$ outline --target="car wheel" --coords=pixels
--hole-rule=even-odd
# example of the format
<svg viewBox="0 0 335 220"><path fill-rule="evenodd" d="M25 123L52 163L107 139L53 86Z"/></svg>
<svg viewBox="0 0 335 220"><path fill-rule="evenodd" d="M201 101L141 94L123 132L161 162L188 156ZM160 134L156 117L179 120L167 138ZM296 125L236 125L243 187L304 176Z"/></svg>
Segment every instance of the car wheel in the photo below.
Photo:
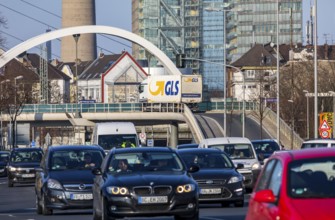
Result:
<svg viewBox="0 0 335 220"><path fill-rule="evenodd" d="M42 207L40 203L40 201L37 194L36 195L36 213L38 214L42 214Z"/></svg>
<svg viewBox="0 0 335 220"><path fill-rule="evenodd" d="M13 181L9 178L8 181L8 187L13 187L14 185Z"/></svg>
<svg viewBox="0 0 335 220"><path fill-rule="evenodd" d="M174 219L177 220L199 220L199 211L195 211L197 212L193 215L191 216L174 216Z"/></svg>
<svg viewBox="0 0 335 220"><path fill-rule="evenodd" d="M235 207L244 207L244 200L240 200L240 201L235 202Z"/></svg>
<svg viewBox="0 0 335 220"><path fill-rule="evenodd" d="M42 204L41 209L42 207L42 214L45 215L52 215L53 211L52 209L46 207L45 195L42 194L41 196L42 200L41 202Z"/></svg>

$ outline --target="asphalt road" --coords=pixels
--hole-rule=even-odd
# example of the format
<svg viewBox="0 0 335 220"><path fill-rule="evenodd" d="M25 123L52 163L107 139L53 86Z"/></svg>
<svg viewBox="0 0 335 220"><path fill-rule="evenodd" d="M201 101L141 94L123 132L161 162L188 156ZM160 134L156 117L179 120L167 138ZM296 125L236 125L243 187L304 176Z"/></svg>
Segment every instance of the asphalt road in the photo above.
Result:
<svg viewBox="0 0 335 220"><path fill-rule="evenodd" d="M92 210L55 210L53 216L44 216L36 214L35 203L34 185L16 185L12 188L7 187L7 178L0 178L0 220L58 220L77 219L84 220L93 219ZM247 209L249 195L246 195L246 205L242 208L229 207L225 208L221 208L219 204L200 204L200 220L244 220ZM172 220L174 217L159 217L150 219ZM146 220L149 218L124 218L129 219Z"/></svg>

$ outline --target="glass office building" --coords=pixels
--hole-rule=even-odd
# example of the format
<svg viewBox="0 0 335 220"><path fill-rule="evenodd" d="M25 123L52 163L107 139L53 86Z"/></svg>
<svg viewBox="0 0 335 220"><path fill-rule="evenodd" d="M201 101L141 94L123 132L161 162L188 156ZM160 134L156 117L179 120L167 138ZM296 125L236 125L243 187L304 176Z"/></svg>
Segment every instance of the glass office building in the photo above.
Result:
<svg viewBox="0 0 335 220"><path fill-rule="evenodd" d="M203 74L204 90L209 92L211 97L216 96L223 96L224 85L223 80L224 40L226 40L227 65L228 63L237 59L252 47L254 43L267 43L272 42L276 43L277 32L277 1L273 0L132 0L132 31L153 43L172 59L172 61L176 62L176 54L185 54L187 60L184 60L186 67L192 68L193 74ZM279 0L279 43L291 44L294 45L302 42L302 0ZM155 64L155 60L143 49L135 45L133 47L133 56L137 59L150 59L151 66ZM226 30L226 36L223 35Z"/></svg>

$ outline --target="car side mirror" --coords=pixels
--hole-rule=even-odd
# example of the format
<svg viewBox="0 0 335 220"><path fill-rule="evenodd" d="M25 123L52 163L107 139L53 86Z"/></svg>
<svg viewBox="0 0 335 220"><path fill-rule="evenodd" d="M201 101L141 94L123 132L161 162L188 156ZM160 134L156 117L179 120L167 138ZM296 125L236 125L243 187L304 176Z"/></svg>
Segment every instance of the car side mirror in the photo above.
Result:
<svg viewBox="0 0 335 220"><path fill-rule="evenodd" d="M102 175L102 172L100 168L93 168L92 171L93 174L96 175Z"/></svg>
<svg viewBox="0 0 335 220"><path fill-rule="evenodd" d="M240 163L238 163L236 169L243 169L244 167L244 165Z"/></svg>
<svg viewBox="0 0 335 220"><path fill-rule="evenodd" d="M252 196L254 201L264 203L274 203L276 202L276 198L275 195L274 195L272 190L268 189L264 190L261 190L257 192L255 192Z"/></svg>
<svg viewBox="0 0 335 220"><path fill-rule="evenodd" d="M195 165L191 165L187 171L190 173L194 173L198 171L199 171L200 167L199 169L199 166Z"/></svg>

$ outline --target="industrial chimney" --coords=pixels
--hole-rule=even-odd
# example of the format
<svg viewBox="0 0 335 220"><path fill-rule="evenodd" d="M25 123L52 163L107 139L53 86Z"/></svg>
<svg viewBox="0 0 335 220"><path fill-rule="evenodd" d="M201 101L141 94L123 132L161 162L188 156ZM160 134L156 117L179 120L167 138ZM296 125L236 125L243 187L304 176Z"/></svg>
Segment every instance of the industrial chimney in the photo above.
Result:
<svg viewBox="0 0 335 220"><path fill-rule="evenodd" d="M77 26L90 25L96 25L95 12L95 0L62 0L62 28ZM96 34L81 34L78 40L77 45L77 52L78 60L84 61L88 61L96 59L97 54L96 39ZM63 62L75 62L76 58L76 42L73 36L68 36L61 39L61 58Z"/></svg>

